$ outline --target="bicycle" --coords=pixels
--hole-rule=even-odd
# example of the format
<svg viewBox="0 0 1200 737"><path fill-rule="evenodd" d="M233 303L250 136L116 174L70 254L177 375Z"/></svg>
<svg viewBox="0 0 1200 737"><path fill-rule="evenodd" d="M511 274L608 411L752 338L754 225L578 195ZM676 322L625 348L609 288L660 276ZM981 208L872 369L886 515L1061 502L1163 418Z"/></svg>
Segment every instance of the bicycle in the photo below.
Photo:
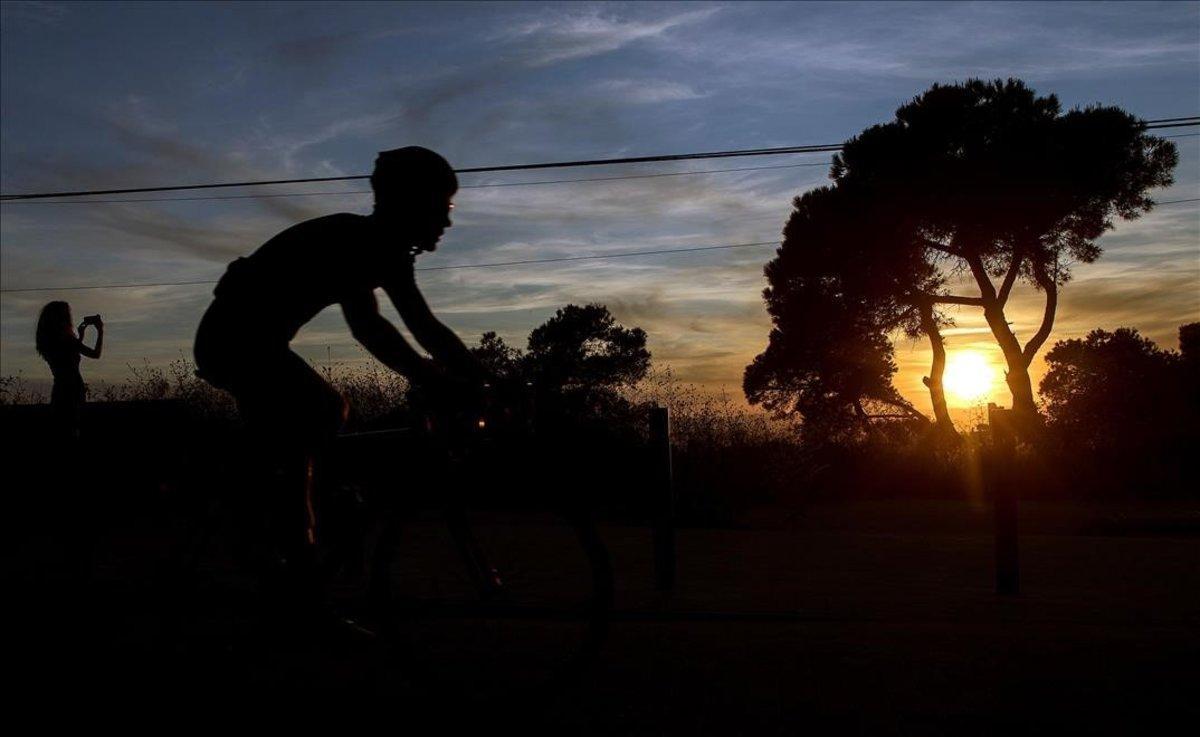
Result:
<svg viewBox="0 0 1200 737"><path fill-rule="evenodd" d="M371 646L380 661L434 688L466 688L510 691L572 681L595 659L606 636L613 597L613 575L608 553L583 503L554 486L554 467L534 462L542 478L529 479L530 448L538 446L535 414L492 401L483 415L459 409L426 413L416 427L364 431L338 436L330 464L339 483L326 483L320 507L322 558L336 606L377 631L379 641ZM219 579L235 568L252 571L269 557L244 540L255 526L234 527L223 541L218 528L237 521L228 499L216 499L197 522L176 566L192 575L207 566ZM394 489L396 463L422 470L409 489ZM501 466L527 473L520 487L495 482Z"/></svg>

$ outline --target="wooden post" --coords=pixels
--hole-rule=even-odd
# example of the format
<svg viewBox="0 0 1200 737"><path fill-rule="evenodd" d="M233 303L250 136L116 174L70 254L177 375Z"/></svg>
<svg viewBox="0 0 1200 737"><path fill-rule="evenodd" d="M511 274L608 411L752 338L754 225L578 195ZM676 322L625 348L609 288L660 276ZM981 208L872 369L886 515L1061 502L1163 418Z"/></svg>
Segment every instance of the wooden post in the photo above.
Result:
<svg viewBox="0 0 1200 737"><path fill-rule="evenodd" d="M989 422L993 448L990 478L995 514L995 583L997 595L1015 595L1019 593L1018 509L1017 487L1013 478L1013 466L1015 459L1016 429L1014 425L1013 411L989 404Z"/></svg>
<svg viewBox="0 0 1200 737"><path fill-rule="evenodd" d="M666 407L651 407L649 425L650 449L653 467L653 474L650 503L654 554L655 589L668 592L674 588L676 573L675 508L672 465L669 412Z"/></svg>

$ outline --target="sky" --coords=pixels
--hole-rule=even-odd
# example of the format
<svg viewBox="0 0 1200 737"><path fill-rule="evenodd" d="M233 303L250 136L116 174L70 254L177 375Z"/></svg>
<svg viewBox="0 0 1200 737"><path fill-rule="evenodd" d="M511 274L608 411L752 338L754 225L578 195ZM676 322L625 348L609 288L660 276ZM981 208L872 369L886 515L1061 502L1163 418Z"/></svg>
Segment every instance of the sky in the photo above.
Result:
<svg viewBox="0 0 1200 737"><path fill-rule="evenodd" d="M932 84L1016 76L1069 108L1101 103L1150 119L1200 115L1200 3L463 3L73 3L4 1L0 6L0 191L13 193L364 174L379 150L419 144L439 151L458 167L840 142L879 122ZM828 153L463 176L451 230L418 267L777 241L794 197L828 181ZM763 266L774 252L767 246L665 256L421 272L418 282L434 310L469 343L491 329L516 346L565 303L602 302L625 325L645 328L656 366L671 366L678 378L740 397L741 371L765 347L770 323L762 304ZM240 199L0 205L0 289L216 279L227 264L298 221L330 213L371 211L364 181L129 196L122 199L240 195ZM1078 267L1063 293L1051 344L1099 328L1136 327L1164 347L1175 348L1177 326L1200 319L1200 202L1169 204L1102 237L1102 260ZM101 312L107 326L104 358L84 366L87 380L120 381L137 365L161 365L186 354L212 285L11 293L0 294L0 372L36 383L49 377L32 344L37 311L49 299L70 300L76 317ZM355 364L365 360L334 307L298 335L295 350L317 363ZM1174 186L1154 193L1160 201L1200 197L1200 129L1169 129L1181 153ZM897 387L922 410L930 407L921 379L930 365L928 344L899 338ZM980 314L964 307L946 336L950 356L976 349L997 368L1001 361ZM1033 334L1041 317L1041 296L1027 287L1015 291L1008 315L1019 337ZM665 173L678 176L516 186L488 185ZM990 399L1007 405L999 371Z"/></svg>

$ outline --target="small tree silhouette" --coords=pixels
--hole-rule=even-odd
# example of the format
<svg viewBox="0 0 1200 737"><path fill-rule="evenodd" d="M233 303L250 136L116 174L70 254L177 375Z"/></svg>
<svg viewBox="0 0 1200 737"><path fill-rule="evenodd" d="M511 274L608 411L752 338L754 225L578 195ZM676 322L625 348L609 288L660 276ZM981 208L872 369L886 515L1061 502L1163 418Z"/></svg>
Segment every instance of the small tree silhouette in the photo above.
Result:
<svg viewBox="0 0 1200 737"><path fill-rule="evenodd" d="M513 380L532 385L543 399L543 408L579 419L592 415L626 409L619 393L644 378L650 367L650 353L645 349L646 333L640 328L626 328L618 324L604 305L591 304L586 306L568 305L556 311L556 315L531 332L524 352L509 346L493 332L484 333L478 346L471 348L472 353L489 372L505 380Z"/></svg>
<svg viewBox="0 0 1200 737"><path fill-rule="evenodd" d="M1188 359L1194 360L1187 339L1200 325L1195 323L1180 328L1181 346L1189 349L1187 355L1161 349L1135 329L1119 328L1113 332L1094 330L1085 338L1060 341L1046 354L1048 369L1039 386L1051 427L1057 430L1067 445L1092 450L1107 451L1120 450L1139 451L1172 445L1189 427L1194 436L1197 417L1197 377Z"/></svg>
<svg viewBox="0 0 1200 737"><path fill-rule="evenodd" d="M481 337L479 346L470 348L470 352L489 373L502 379L509 380L524 380L524 355L520 350L510 347L494 332L490 331L484 333Z"/></svg>
<svg viewBox="0 0 1200 737"><path fill-rule="evenodd" d="M570 389L587 387L613 389L635 383L645 376L650 364L650 353L645 349L646 333L640 328L627 329L617 323L604 305L592 304L583 307L569 305L557 311L554 317L532 331L529 337L526 359L532 380L543 386Z"/></svg>

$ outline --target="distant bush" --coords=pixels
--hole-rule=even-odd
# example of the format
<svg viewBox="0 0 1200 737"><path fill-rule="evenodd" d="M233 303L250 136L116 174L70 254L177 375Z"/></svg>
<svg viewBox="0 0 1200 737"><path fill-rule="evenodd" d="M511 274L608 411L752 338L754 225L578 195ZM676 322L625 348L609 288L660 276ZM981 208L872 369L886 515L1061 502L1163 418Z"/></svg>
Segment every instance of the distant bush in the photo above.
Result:
<svg viewBox="0 0 1200 737"><path fill-rule="evenodd" d="M408 395L410 384L407 379L374 360L369 360L364 364L335 363L319 369L324 378L348 400L350 407L352 425L385 423L404 417L408 406Z"/></svg>
<svg viewBox="0 0 1200 737"><path fill-rule="evenodd" d="M35 404L43 403L49 400L47 395L31 386L21 374L0 377L0 406Z"/></svg>
<svg viewBox="0 0 1200 737"><path fill-rule="evenodd" d="M119 383L99 382L88 385L88 401L146 401L173 400L181 402L188 411L195 415L210 419L232 419L235 415L235 405L230 395L213 387L195 374L195 364L182 355L164 367L144 363L140 366L129 365L130 377Z"/></svg>
<svg viewBox="0 0 1200 737"><path fill-rule="evenodd" d="M1048 370L1039 387L1046 404L1047 424L1058 456L1071 470L1072 481L1094 495L1151 496L1174 496L1183 491L1194 496L1200 476L1193 459L1200 440L1200 357L1197 353L1200 323L1179 327L1179 352L1162 349L1130 327L1113 331L1093 330L1083 339L1060 340L1046 356Z"/></svg>

